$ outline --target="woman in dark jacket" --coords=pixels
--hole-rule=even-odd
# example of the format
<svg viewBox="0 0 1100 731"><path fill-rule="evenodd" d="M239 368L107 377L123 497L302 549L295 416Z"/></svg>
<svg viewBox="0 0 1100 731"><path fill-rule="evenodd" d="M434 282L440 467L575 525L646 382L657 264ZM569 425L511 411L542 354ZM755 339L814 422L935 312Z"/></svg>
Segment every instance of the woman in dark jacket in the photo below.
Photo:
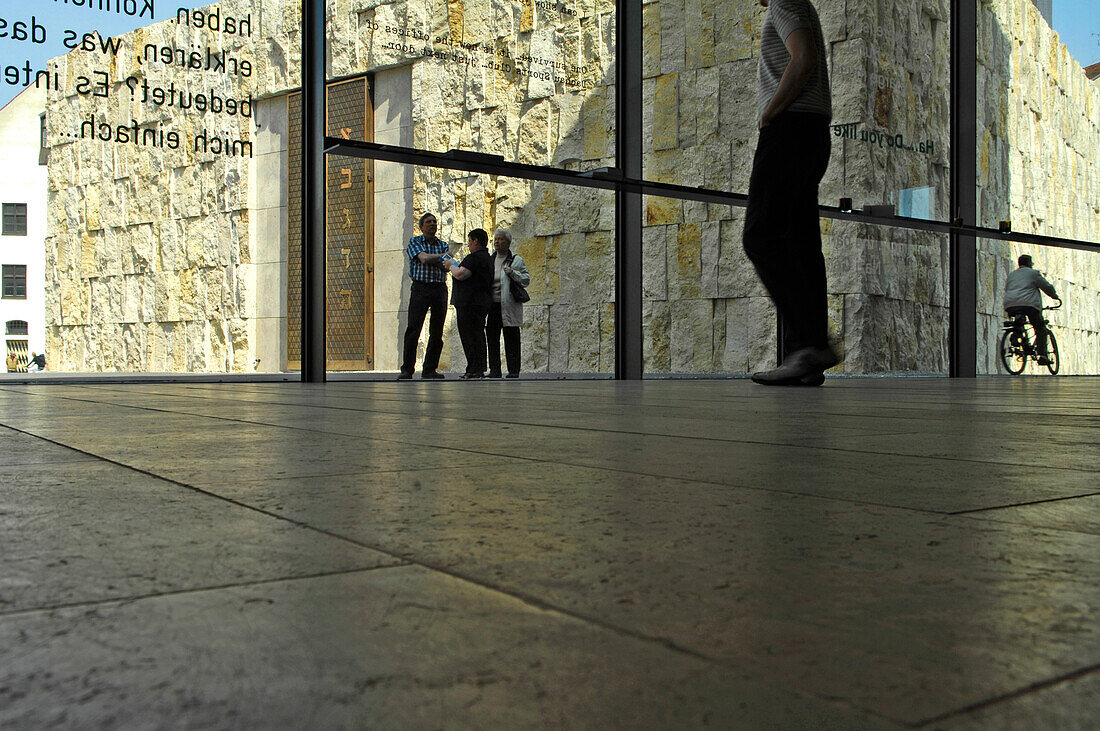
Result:
<svg viewBox="0 0 1100 731"><path fill-rule="evenodd" d="M486 365L485 323L492 301L493 261L487 250L488 238L487 232L479 228L471 231L468 237L469 254L459 264L452 258L441 259L455 281L452 292L452 303L455 307L459 333L467 363L464 379L484 378Z"/></svg>

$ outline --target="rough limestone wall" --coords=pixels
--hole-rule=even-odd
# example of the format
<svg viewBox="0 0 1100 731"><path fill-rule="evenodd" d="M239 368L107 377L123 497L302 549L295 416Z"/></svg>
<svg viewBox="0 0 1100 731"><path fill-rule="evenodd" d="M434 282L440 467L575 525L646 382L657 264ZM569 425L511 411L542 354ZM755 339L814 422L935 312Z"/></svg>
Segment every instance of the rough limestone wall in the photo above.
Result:
<svg viewBox="0 0 1100 731"><path fill-rule="evenodd" d="M643 164L645 177L654 181L738 191L747 191L755 134L756 55L764 10L751 1L716 2L709 0L660 0L643 6ZM774 357L775 322L772 307L741 247L742 218L740 209L658 197L646 197L644 211L643 326L645 369L650 372L692 373L743 372L766 366Z"/></svg>
<svg viewBox="0 0 1100 731"><path fill-rule="evenodd" d="M989 226L1007 218L1017 230L1100 242L1100 87L1090 81L1033 4L1022 0L982 0L979 51L979 88L985 90L979 108L979 209L982 223ZM1048 313L1061 353L1063 374L1094 374L1100 372L1100 253L982 241L979 253L978 367L984 373L1004 372L998 361L998 344L1003 320L1002 301L1005 279L1021 253L1031 253L1037 266L1057 289L1065 304L1062 310Z"/></svg>
<svg viewBox="0 0 1100 731"><path fill-rule="evenodd" d="M943 51L947 46L947 9L945 0L912 0L887 4L862 1L857 3L817 2L829 53L835 123L900 133L910 142L934 140L936 152L928 156L834 137L831 164L821 186L820 201L834 203L843 195L854 199L857 206L890 201L889 195L906 188L933 186L936 191L935 215L945 216L947 204L948 69ZM663 0L644 6L644 65L646 142L644 150L647 179L747 192L756 137L757 52L764 11L755 1ZM645 247L646 368L656 372L744 372L767 366L774 357L774 312L741 248L743 210L650 197L647 201ZM942 371L946 369L947 288L946 243L942 237L822 220L828 274L831 331L847 355L842 370L857 373L892 371Z"/></svg>
<svg viewBox="0 0 1100 731"><path fill-rule="evenodd" d="M949 4L944 0L901 0L889 3L865 2L843 4L848 46L842 56L835 51L833 69L836 123L859 121L864 129L903 135L907 145L934 142L934 151L928 154L847 140L835 145L831 176L841 172L846 176L840 189L823 185L822 200L831 203L841 195L854 198L855 204L898 203L896 196L904 189L932 187L931 216L946 219L949 202ZM855 271L854 290L844 291L844 342L847 355L845 370L856 373L899 372L946 372L948 355L949 251L947 237L902 229L845 224L825 225L835 232L830 249Z"/></svg>
<svg viewBox="0 0 1100 731"><path fill-rule="evenodd" d="M253 330L247 317L255 308L251 267L248 196L253 174L249 158L195 152L194 139L203 132L252 141L252 119L197 113L178 114L167 108L140 104L140 84L181 87L230 98L259 98L298 83L292 76L299 63L291 44L299 28L298 4L269 0L227 0L219 5L222 15L252 16L252 38L221 34L165 21L122 35L122 49L113 57L77 50L52 61L63 77L62 89L50 91L48 106L49 174L49 214L47 242L47 359L63 371L251 371ZM254 70L250 78L140 64L139 60L146 43L189 48L196 44L252 61ZM71 137L92 113L98 121L177 131L180 137L179 149L152 149ZM106 70L112 81L107 99L75 93L77 78ZM124 80L131 75L138 80L138 95L133 102Z"/></svg>

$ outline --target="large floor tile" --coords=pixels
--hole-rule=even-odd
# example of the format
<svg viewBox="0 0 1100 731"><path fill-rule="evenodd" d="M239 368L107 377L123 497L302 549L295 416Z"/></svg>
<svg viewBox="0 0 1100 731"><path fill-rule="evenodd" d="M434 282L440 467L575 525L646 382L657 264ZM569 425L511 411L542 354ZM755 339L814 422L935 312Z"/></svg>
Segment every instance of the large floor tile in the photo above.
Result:
<svg viewBox="0 0 1100 731"><path fill-rule="evenodd" d="M14 469L0 468L0 612L101 600L400 563L393 558L226 501L110 464L89 462Z"/></svg>
<svg viewBox="0 0 1100 731"><path fill-rule="evenodd" d="M0 467L22 465L53 464L88 461L95 458L81 452L40 439L33 436L9 429L0 426Z"/></svg>
<svg viewBox="0 0 1100 731"><path fill-rule="evenodd" d="M809 697L785 686L756 681L743 671L722 667L560 614L537 609L517 600L429 570L408 567L187 594L98 607L0 617L0 725L16 727L163 726L283 728L505 728L774 727L888 727L837 703Z"/></svg>
<svg viewBox="0 0 1100 731"><path fill-rule="evenodd" d="M1087 622L1091 607L1100 606L1100 538L791 495L617 472L543 464L526 471L442 470L225 485L225 496L559 607L742 666L815 693L840 698L897 721L913 722L1048 678L1062 669L1100 660L1100 629ZM1069 612L1074 618L1055 627L1046 625ZM1030 633L1036 622L1049 631Z"/></svg>

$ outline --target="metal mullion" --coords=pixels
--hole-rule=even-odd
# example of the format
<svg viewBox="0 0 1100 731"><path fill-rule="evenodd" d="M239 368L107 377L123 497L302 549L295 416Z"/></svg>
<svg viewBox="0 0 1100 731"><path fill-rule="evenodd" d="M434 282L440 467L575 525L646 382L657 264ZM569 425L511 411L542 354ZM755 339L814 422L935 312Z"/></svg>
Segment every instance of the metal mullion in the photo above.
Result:
<svg viewBox="0 0 1100 731"><path fill-rule="evenodd" d="M951 102L950 157L951 175L950 206L953 222L968 227L975 227L977 212L976 190L977 180L977 3L972 0L951 0ZM977 373L977 295L977 269L976 238L973 232L963 227L953 226L950 235L950 298L949 373L952 378L974 378Z"/></svg>
<svg viewBox="0 0 1100 731"><path fill-rule="evenodd" d="M302 301L301 378L303 382L322 383L326 378L326 315L325 168L326 105L325 70L326 42L325 38L326 0L302 0L302 95L303 113L302 136Z"/></svg>
<svg viewBox="0 0 1100 731"><path fill-rule="evenodd" d="M616 219L615 250L615 377L621 380L641 380L644 372L643 351L642 235L643 229L642 190L638 187L619 184L615 198ZM642 0L616 0L616 164L623 178L633 181L643 178L642 134L642 41L643 17Z"/></svg>
<svg viewBox="0 0 1100 731"><path fill-rule="evenodd" d="M325 153L368 158L410 165L442 168L521 179L536 180L561 184L631 192L642 194L740 207L747 206L747 194L737 193L621 177L617 169L607 169L592 173L578 172L558 168L503 161L500 157L471 153L455 158L443 153L327 137ZM995 239L1046 246L1100 252L1100 243L1054 236L1016 232L1005 234L996 229L971 225L962 225L944 221L896 216L874 216L858 212L847 213L834 206L820 205L819 217L874 225L944 234L958 233L974 237Z"/></svg>

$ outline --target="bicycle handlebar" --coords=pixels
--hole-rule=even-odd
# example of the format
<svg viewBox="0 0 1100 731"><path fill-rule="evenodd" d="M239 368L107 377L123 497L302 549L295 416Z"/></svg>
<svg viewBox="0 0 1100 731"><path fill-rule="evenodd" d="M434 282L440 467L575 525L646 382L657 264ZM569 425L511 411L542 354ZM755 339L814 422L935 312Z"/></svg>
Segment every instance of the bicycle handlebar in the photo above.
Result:
<svg viewBox="0 0 1100 731"><path fill-rule="evenodd" d="M1054 306L1046 306L1042 307L1042 310L1056 310L1061 308L1063 304L1062 300L1058 299L1058 305Z"/></svg>

